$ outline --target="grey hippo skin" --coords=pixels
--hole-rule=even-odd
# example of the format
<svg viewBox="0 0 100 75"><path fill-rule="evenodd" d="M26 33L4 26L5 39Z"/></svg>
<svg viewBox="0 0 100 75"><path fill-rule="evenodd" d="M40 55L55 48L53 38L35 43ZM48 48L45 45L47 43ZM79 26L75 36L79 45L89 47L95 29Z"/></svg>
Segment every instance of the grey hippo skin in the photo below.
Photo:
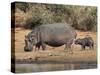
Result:
<svg viewBox="0 0 100 75"><path fill-rule="evenodd" d="M87 37L83 38L78 38L75 42L76 45L81 45L83 51L84 49L85 51L86 46L90 48L91 49L95 48L94 47L94 42L92 38L93 37Z"/></svg>
<svg viewBox="0 0 100 75"><path fill-rule="evenodd" d="M74 29L69 25L65 23L57 23L55 24L47 24L38 26L33 29L32 32L29 32L28 35L25 36L25 45L24 50L27 51L32 51L34 45L35 46L40 47L41 46L44 51L45 49L47 44L48 45L54 47L58 47L64 45L65 45L65 51L67 49L71 49L71 45L72 45L77 35Z"/></svg>

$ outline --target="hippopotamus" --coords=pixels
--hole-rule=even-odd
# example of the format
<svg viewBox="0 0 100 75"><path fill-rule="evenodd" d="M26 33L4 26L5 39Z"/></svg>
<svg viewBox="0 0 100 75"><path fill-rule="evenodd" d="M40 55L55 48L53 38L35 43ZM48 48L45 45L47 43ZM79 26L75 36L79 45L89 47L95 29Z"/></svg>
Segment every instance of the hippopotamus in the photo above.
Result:
<svg viewBox="0 0 100 75"><path fill-rule="evenodd" d="M75 28L72 28L69 24L65 23L58 23L54 24L46 24L34 27L33 30L26 35L25 36L25 43L24 50L27 51L32 51L33 50L33 46L36 46L37 43L41 42L40 45L44 51L46 49L46 45L48 45L52 47L58 47L64 45L65 45L65 46L64 50L69 49L71 49L71 45L72 45L77 35L74 29Z"/></svg>
<svg viewBox="0 0 100 75"><path fill-rule="evenodd" d="M82 50L85 50L86 47L90 47L88 48L93 49L94 47L94 42L92 38L93 37L87 36L89 37L80 38L76 39L75 42L76 45L81 45Z"/></svg>

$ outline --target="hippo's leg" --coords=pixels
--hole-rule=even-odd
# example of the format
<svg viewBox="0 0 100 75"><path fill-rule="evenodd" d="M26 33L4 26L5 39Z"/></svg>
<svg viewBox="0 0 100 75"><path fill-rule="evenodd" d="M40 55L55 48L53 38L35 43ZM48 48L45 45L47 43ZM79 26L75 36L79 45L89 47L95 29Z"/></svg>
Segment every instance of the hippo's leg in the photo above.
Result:
<svg viewBox="0 0 100 75"><path fill-rule="evenodd" d="M68 48L69 44L67 43L66 42L64 50L68 51L68 50L69 46Z"/></svg>
<svg viewBox="0 0 100 75"><path fill-rule="evenodd" d="M85 50L85 45L80 46L82 47L82 51Z"/></svg>
<svg viewBox="0 0 100 75"><path fill-rule="evenodd" d="M92 44L92 48L94 51L94 44Z"/></svg>
<svg viewBox="0 0 100 75"><path fill-rule="evenodd" d="M39 51L40 47L41 46L35 46L35 51Z"/></svg>
<svg viewBox="0 0 100 75"><path fill-rule="evenodd" d="M92 46L89 46L89 49L92 50L93 49Z"/></svg>
<svg viewBox="0 0 100 75"><path fill-rule="evenodd" d="M89 46L89 48L90 50L95 49L91 46Z"/></svg>
<svg viewBox="0 0 100 75"><path fill-rule="evenodd" d="M71 48L72 43L71 45L71 43L66 43L65 46L64 50L68 49L66 50L71 52L72 55L73 52Z"/></svg>
<svg viewBox="0 0 100 75"><path fill-rule="evenodd" d="M42 44L42 49L45 50L46 48L46 46L43 42Z"/></svg>
<svg viewBox="0 0 100 75"><path fill-rule="evenodd" d="M71 53L72 55L73 53L73 51L71 47L73 45L71 44L70 43L69 50Z"/></svg>
<svg viewBox="0 0 100 75"><path fill-rule="evenodd" d="M92 50L94 50L94 45L92 43L90 46L91 51Z"/></svg>
<svg viewBox="0 0 100 75"><path fill-rule="evenodd" d="M35 47L35 52L37 49L35 45Z"/></svg>
<svg viewBox="0 0 100 75"><path fill-rule="evenodd" d="M36 52L38 47L36 46L35 46L35 50Z"/></svg>
<svg viewBox="0 0 100 75"><path fill-rule="evenodd" d="M40 44L38 47L38 50L40 50Z"/></svg>
<svg viewBox="0 0 100 75"><path fill-rule="evenodd" d="M67 41L65 45L65 49L64 50L68 49L69 51L71 48L72 43L73 45L73 40L68 40L70 41Z"/></svg>
<svg viewBox="0 0 100 75"><path fill-rule="evenodd" d="M90 51L91 49L92 51L92 44L91 44L88 46Z"/></svg>

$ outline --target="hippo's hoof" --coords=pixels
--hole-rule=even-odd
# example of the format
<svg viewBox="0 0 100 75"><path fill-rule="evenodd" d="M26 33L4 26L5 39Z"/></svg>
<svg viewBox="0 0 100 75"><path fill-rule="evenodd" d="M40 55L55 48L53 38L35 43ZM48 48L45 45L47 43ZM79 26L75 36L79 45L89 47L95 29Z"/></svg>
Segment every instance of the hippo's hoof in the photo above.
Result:
<svg viewBox="0 0 100 75"><path fill-rule="evenodd" d="M32 60L31 56L29 59Z"/></svg>
<svg viewBox="0 0 100 75"><path fill-rule="evenodd" d="M49 56L53 56L52 53L49 53Z"/></svg>

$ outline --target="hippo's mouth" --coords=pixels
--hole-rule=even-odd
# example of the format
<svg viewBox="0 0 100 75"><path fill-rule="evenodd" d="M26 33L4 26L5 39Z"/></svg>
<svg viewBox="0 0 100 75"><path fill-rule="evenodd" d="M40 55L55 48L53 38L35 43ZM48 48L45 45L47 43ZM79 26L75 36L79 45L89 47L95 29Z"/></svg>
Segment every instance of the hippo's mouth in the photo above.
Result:
<svg viewBox="0 0 100 75"><path fill-rule="evenodd" d="M31 50L26 49L26 50L23 51L27 52L31 52L33 50Z"/></svg>
<svg viewBox="0 0 100 75"><path fill-rule="evenodd" d="M24 51L27 52L31 52L32 50L33 49L29 49L26 47L24 47Z"/></svg>

